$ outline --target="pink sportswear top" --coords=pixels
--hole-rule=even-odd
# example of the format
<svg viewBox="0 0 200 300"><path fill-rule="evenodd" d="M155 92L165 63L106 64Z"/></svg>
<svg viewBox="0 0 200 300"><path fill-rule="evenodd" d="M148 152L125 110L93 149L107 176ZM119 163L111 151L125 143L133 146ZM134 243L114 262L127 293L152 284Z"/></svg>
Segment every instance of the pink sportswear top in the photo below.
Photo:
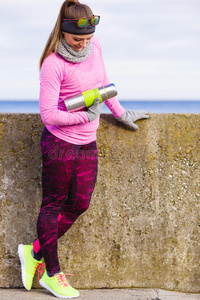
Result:
<svg viewBox="0 0 200 300"><path fill-rule="evenodd" d="M65 60L57 54L51 53L43 62L40 75L40 112L42 120L46 127L53 135L70 143L81 145L87 144L96 140L96 131L99 125L99 117L90 123L84 109L74 112L67 112L64 102L67 98L73 97L85 91L106 85L110 83L107 75L102 56L101 47L99 42L94 36L92 39L92 50L89 58L80 63L72 63ZM106 104L115 117L120 117L124 114L125 110L119 103L116 97L115 97L105 101Z"/></svg>

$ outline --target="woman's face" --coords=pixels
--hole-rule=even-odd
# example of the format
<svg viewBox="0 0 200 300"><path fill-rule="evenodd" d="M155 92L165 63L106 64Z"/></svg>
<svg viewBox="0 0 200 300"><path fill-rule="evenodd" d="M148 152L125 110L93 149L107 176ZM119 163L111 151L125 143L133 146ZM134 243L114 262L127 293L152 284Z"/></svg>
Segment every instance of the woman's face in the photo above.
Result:
<svg viewBox="0 0 200 300"><path fill-rule="evenodd" d="M85 48L87 43L90 42L90 41L94 34L82 35L76 35L64 32L62 32L65 40L72 49L77 52L81 51L84 47Z"/></svg>

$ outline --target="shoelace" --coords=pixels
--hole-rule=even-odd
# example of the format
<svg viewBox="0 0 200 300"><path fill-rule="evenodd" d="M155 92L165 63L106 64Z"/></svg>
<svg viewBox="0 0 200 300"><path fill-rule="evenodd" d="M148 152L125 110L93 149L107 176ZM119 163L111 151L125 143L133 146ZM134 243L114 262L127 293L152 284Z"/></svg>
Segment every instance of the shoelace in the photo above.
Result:
<svg viewBox="0 0 200 300"><path fill-rule="evenodd" d="M35 269L35 272L38 271L38 282L40 279L40 275L43 274L46 268L45 265L41 264L43 263L38 263Z"/></svg>
<svg viewBox="0 0 200 300"><path fill-rule="evenodd" d="M62 286L63 285L65 287L69 286L69 284L65 276L66 275L74 276L74 274L70 274L66 273L68 274L60 273L58 273L53 276L53 277L58 279L58 286Z"/></svg>

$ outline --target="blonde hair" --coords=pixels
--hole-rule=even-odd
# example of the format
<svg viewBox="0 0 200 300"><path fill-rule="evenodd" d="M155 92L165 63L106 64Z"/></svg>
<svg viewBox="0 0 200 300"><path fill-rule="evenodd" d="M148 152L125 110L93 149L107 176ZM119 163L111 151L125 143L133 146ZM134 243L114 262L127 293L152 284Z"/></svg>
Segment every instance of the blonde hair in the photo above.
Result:
<svg viewBox="0 0 200 300"><path fill-rule="evenodd" d="M93 16L93 12L92 11L88 6L84 4L80 4L79 1L73 0L66 0L62 5L55 25L48 39L39 62L39 64L40 70L44 60L53 52L57 52L58 41L62 40L61 24L63 19L66 18L72 19L85 18L89 18Z"/></svg>

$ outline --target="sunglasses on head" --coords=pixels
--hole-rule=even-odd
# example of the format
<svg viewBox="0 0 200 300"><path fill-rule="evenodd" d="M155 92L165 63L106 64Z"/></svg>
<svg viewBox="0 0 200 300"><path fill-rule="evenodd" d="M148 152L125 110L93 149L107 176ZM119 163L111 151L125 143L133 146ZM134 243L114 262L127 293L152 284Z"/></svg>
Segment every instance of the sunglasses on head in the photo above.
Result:
<svg viewBox="0 0 200 300"><path fill-rule="evenodd" d="M87 18L71 19L63 19L63 21L76 22L78 27L81 28L87 27L89 23L93 26L94 26L98 25L100 20L100 16L95 15L91 18Z"/></svg>

